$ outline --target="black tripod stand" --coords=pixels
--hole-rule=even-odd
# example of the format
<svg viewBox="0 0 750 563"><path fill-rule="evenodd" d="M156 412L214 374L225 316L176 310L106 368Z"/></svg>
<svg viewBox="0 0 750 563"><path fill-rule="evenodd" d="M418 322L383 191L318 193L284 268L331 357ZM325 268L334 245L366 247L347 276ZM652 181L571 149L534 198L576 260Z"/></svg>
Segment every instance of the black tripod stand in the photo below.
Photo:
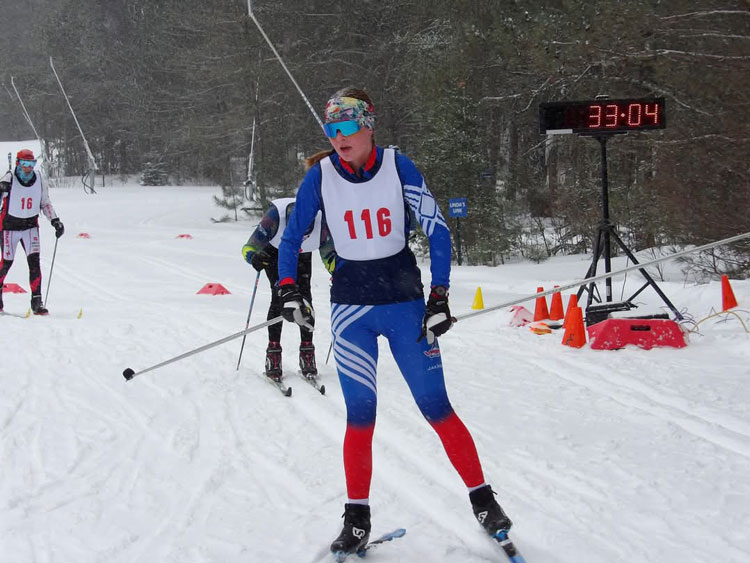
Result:
<svg viewBox="0 0 750 563"><path fill-rule="evenodd" d="M601 220L594 243L593 256L592 262L586 274L586 278L595 276L599 259L603 254L604 260L605 273L611 273L611 244L612 238L634 264L639 264L638 260L621 239L610 220L609 211L607 162L606 144L612 133L601 135L593 135L600 142L601 166ZM586 314L587 324L592 324L600 320L604 320L609 312L629 310L636 307L631 301L650 285L674 314L677 320L683 320L683 317L644 268L639 269L647 282L624 302L612 303L612 277L605 278L605 297L607 305L597 306L592 307L592 301L596 298L597 302L602 302L595 282L581 285L577 293L577 298L580 299L584 291L588 291L586 307ZM596 316L596 309L601 314Z"/></svg>

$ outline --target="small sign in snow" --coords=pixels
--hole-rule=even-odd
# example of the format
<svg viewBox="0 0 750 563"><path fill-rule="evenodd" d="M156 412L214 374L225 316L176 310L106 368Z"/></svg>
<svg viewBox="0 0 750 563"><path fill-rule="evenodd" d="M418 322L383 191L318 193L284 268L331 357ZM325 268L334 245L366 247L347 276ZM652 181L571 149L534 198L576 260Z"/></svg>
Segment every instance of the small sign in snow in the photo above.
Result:
<svg viewBox="0 0 750 563"><path fill-rule="evenodd" d="M467 217L467 198L453 198L449 200L449 217Z"/></svg>

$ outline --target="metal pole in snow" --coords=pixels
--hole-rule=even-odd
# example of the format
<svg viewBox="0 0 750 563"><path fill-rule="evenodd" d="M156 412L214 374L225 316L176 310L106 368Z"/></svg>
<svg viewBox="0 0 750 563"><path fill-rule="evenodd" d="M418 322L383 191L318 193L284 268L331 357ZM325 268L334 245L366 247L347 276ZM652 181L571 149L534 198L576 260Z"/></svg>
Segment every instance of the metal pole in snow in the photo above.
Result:
<svg viewBox="0 0 750 563"><path fill-rule="evenodd" d="M54 66L52 57L49 58L50 65L59 85L65 99L84 142L85 147L91 166L95 171L98 170L96 162L74 111L56 70Z"/></svg>
<svg viewBox="0 0 750 563"><path fill-rule="evenodd" d="M41 146L41 139L32 121L25 105L15 84L13 75L11 78L11 83L14 90L18 99L23 110L23 114L26 120L32 129L35 135Z"/></svg>
<svg viewBox="0 0 750 563"><path fill-rule="evenodd" d="M271 49L296 88L321 128L321 129L325 129L322 121L315 111L313 107L287 67L257 19L253 13L251 4L251 0L248 0L248 13L249 15L256 25L261 34Z"/></svg>

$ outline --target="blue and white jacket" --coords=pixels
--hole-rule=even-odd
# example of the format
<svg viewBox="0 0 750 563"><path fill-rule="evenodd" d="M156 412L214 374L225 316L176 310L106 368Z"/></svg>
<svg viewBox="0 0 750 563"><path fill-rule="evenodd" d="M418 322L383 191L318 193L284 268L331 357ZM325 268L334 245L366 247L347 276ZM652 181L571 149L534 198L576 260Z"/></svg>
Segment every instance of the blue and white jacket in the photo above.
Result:
<svg viewBox="0 0 750 563"><path fill-rule="evenodd" d="M424 294L416 258L408 246L411 218L415 218L429 239L430 255L431 285L449 285L451 258L450 232L435 200L414 163L400 152L395 152L395 166L403 197L404 224L392 228L402 228L404 233L404 247L391 255L382 258L359 260L338 256L335 251L336 242L332 237L328 223L332 218L340 223L344 219L328 217L322 193L323 172L320 161L308 171L297 192L296 203L279 246L279 277L281 285L296 281L298 250L303 237L320 209L323 215L323 228L329 238L320 251L332 274L331 301L335 303L371 305L405 302L423 298ZM329 159L336 173L345 181L357 184L375 179L383 164L384 156L392 152L376 146L366 164L357 173L334 153L322 160Z"/></svg>

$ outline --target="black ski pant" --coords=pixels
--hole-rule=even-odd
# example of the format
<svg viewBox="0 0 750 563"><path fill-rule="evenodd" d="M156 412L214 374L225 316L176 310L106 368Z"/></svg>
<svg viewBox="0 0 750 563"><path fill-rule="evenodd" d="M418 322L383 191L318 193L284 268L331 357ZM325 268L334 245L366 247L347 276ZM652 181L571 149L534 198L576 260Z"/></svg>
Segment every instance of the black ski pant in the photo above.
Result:
<svg viewBox="0 0 750 563"><path fill-rule="evenodd" d="M312 305L311 286L312 252L299 253L297 279L297 284L300 292ZM276 254L273 260L265 269L266 274L270 283L272 295L267 320L270 320L281 315L282 305L277 293L278 285L278 254ZM268 327L269 342L280 342L283 323L277 323ZM301 342L312 342L312 332L300 326L300 334Z"/></svg>

